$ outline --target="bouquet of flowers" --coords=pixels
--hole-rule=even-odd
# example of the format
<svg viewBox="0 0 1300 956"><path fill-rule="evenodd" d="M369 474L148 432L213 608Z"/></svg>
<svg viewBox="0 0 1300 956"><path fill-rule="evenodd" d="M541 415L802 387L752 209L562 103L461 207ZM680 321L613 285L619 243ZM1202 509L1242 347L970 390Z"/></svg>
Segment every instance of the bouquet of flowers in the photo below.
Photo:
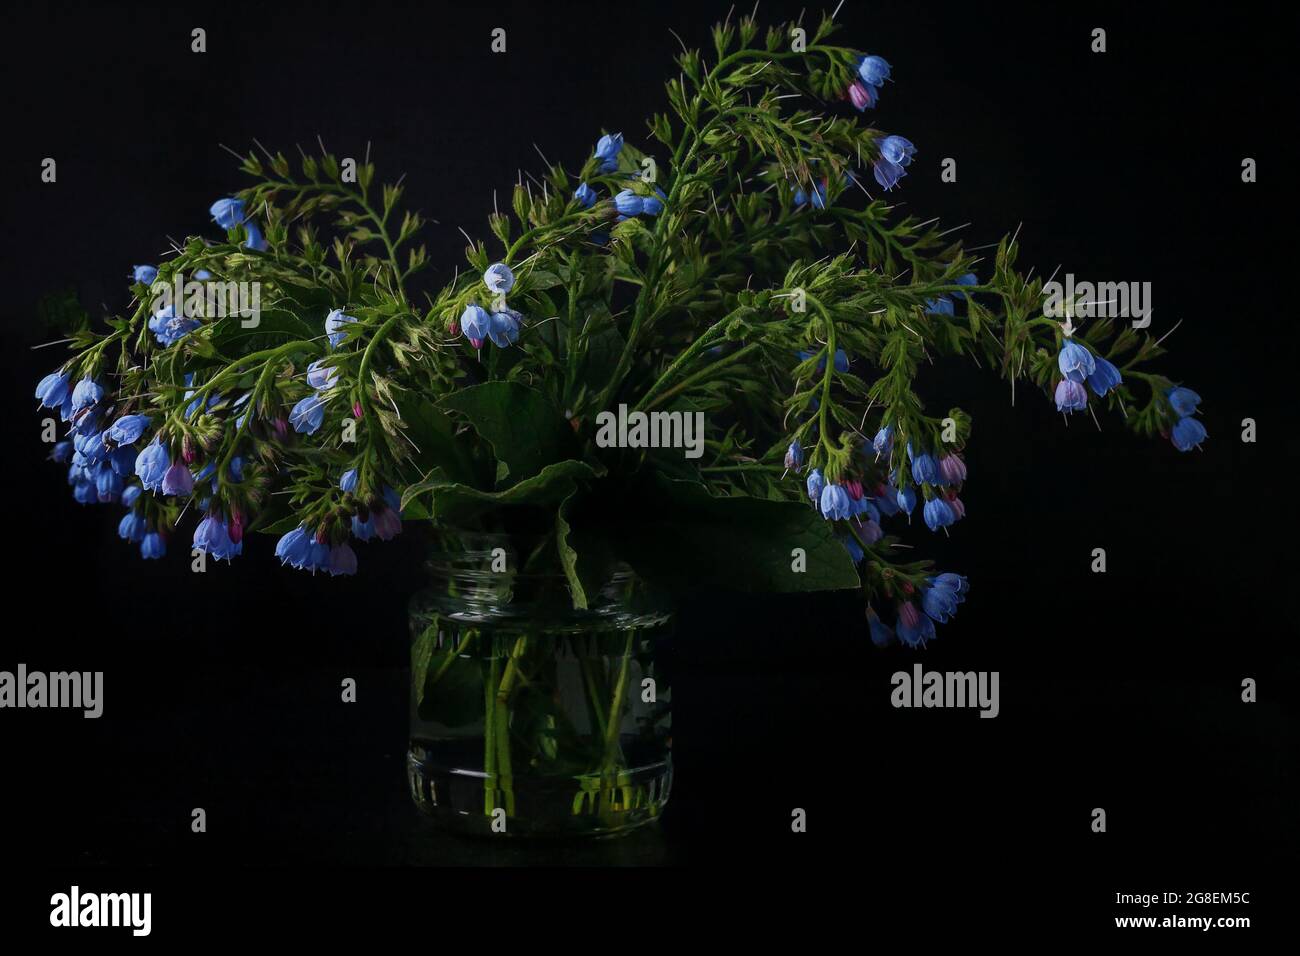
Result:
<svg viewBox="0 0 1300 956"><path fill-rule="evenodd" d="M934 224L895 214L886 195L905 186L918 149L903 135L861 122L882 100L893 69L883 57L833 43L831 19L808 31L787 24L763 30L750 18L714 27L712 56L686 49L641 142L607 131L587 156L521 179L446 284L430 283L420 214L402 210L402 184L379 185L370 159L257 152L239 158L253 184L212 204L213 234L188 238L161 264L134 267L130 308L97 331L84 322L72 332L72 356L40 382L35 396L69 426L54 450L78 501L125 507L118 534L157 560L193 522L191 551L232 561L257 530L287 567L339 576L358 572L358 543L388 540L414 522L477 532L526 532L544 542L539 559L562 570L574 608L585 608L614 561L661 586L779 591L860 588L873 641L922 647L965 599L967 578L900 555L898 546L960 523L972 422L963 409L929 410L916 386L918 365L937 355L966 359L1012 383L1023 378L1066 416L1105 405L1139 434L1165 433L1182 452L1204 440L1195 393L1146 368L1160 345L1130 325L1044 315L1042 283L1016 270L1017 242L1004 238L989 261L972 256Z"/></svg>

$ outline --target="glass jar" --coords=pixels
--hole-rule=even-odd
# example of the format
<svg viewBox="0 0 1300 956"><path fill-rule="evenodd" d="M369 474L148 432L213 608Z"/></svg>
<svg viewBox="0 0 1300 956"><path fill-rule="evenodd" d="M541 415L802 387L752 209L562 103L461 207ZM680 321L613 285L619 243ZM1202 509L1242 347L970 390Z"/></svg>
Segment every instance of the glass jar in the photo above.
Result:
<svg viewBox="0 0 1300 956"><path fill-rule="evenodd" d="M416 805L446 828L462 833L522 837L613 836L656 820L672 789L669 689L655 670L656 645L667 633L671 613L625 565L612 568L583 611L574 608L565 574L548 556L555 553L554 538L525 542L501 534L443 534L437 537L427 561L430 584L411 601L411 727L408 757L409 782Z"/></svg>

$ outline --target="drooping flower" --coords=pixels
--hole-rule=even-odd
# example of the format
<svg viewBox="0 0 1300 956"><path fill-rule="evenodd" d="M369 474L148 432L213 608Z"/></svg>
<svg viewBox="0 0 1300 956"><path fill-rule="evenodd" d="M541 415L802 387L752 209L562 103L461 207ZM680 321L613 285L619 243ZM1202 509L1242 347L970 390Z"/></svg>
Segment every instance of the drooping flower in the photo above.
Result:
<svg viewBox="0 0 1300 956"><path fill-rule="evenodd" d="M329 545L322 541L319 535L310 542L306 561L298 569L310 571L314 575L317 570L328 570L330 549Z"/></svg>
<svg viewBox="0 0 1300 956"><path fill-rule="evenodd" d="M1083 383L1089 375L1093 374L1096 368L1095 358L1087 348L1066 337L1058 356L1058 364L1061 374L1070 380L1079 383Z"/></svg>
<svg viewBox="0 0 1300 956"><path fill-rule="evenodd" d="M1181 387L1175 387L1168 392L1167 397L1169 403L1177 415L1181 417L1187 417L1196 414L1198 406L1201 401L1201 396L1189 388Z"/></svg>
<svg viewBox="0 0 1300 956"><path fill-rule="evenodd" d="M121 519L118 526L118 536L129 543L138 544L142 542L148 529L146 519L136 511L130 509Z"/></svg>
<svg viewBox="0 0 1300 956"><path fill-rule="evenodd" d="M1093 392L1099 397L1105 396L1109 391L1122 383L1122 376L1118 368L1106 359L1100 356L1094 356L1095 367L1094 371L1086 376L1086 382Z"/></svg>
<svg viewBox="0 0 1300 956"><path fill-rule="evenodd" d="M290 412L289 421L295 431L299 433L313 434L322 426L324 415L324 402L318 394L312 394L299 400Z"/></svg>
<svg viewBox="0 0 1300 956"><path fill-rule="evenodd" d="M845 534L837 537L849 553L851 559L855 565L861 563L865 556L865 554L859 544L851 535Z"/></svg>
<svg viewBox="0 0 1300 956"><path fill-rule="evenodd" d="M623 147L624 140L621 133L603 135L598 141L595 150L594 156L602 161L598 170L603 173L609 173L617 169L617 158Z"/></svg>
<svg viewBox="0 0 1300 956"><path fill-rule="evenodd" d="M402 526L400 516L397 511L391 508L384 506L372 510L371 516L376 537L383 541L388 541L400 533Z"/></svg>
<svg viewBox="0 0 1300 956"><path fill-rule="evenodd" d="M1207 438L1207 433L1203 424L1195 418L1188 416L1180 419L1175 425L1171 434L1171 441L1179 451L1186 452L1200 445Z"/></svg>
<svg viewBox="0 0 1300 956"><path fill-rule="evenodd" d="M348 575L354 575L357 570L357 556L349 544L343 542L334 546L330 549L328 563L328 570L331 576Z"/></svg>
<svg viewBox="0 0 1300 956"><path fill-rule="evenodd" d="M325 327L331 347L337 347L347 338L346 326L357 322L356 318L343 313L341 309L335 309L327 314L325 321Z"/></svg>
<svg viewBox="0 0 1300 956"><path fill-rule="evenodd" d="M891 65L881 57L876 55L868 55L863 57L858 61L857 70L858 75L862 82L873 87L878 87L891 77Z"/></svg>
<svg viewBox="0 0 1300 956"><path fill-rule="evenodd" d="M884 138L879 145L880 156L888 162L899 167L906 167L911 163L917 147L907 139L899 135L891 135Z"/></svg>
<svg viewBox="0 0 1300 956"><path fill-rule="evenodd" d="M358 481L358 472L356 468L346 470L340 478L339 486L342 491L346 493L351 493L355 491Z"/></svg>
<svg viewBox="0 0 1300 956"><path fill-rule="evenodd" d="M364 520L359 516L353 516L351 523L352 535L361 541L367 542L375 536L375 529L372 515L368 514Z"/></svg>
<svg viewBox="0 0 1300 956"><path fill-rule="evenodd" d="M230 560L242 552L242 545L231 540L228 525L218 514L208 514L198 523L193 538L193 549L210 555L217 560Z"/></svg>
<svg viewBox="0 0 1300 956"><path fill-rule="evenodd" d="M493 312L490 317L488 331L488 337L498 348L505 348L515 343L519 339L521 314L512 309L504 308L499 311Z"/></svg>
<svg viewBox="0 0 1300 956"><path fill-rule="evenodd" d="M67 463L70 459L73 452L73 446L71 441L64 440L55 443L50 452L49 459L57 463Z"/></svg>
<svg viewBox="0 0 1300 956"><path fill-rule="evenodd" d="M484 341L488 338L491 326L491 319L487 311L478 305L470 304L462 313L460 319L461 332L475 349L480 349Z"/></svg>
<svg viewBox="0 0 1300 956"><path fill-rule="evenodd" d="M941 482L950 485L959 484L965 481L967 476L966 466L960 456L954 453L940 458L938 462Z"/></svg>
<svg viewBox="0 0 1300 956"><path fill-rule="evenodd" d="M912 603L908 601L899 606L899 615L896 627L897 636L901 641L910 647L924 646L925 642L934 637L934 628L933 621L926 615L919 612Z"/></svg>
<svg viewBox="0 0 1300 956"><path fill-rule="evenodd" d="M956 611L958 602L956 592L946 587L932 585L923 590L921 596L921 606L925 613L938 623L946 623Z"/></svg>
<svg viewBox="0 0 1300 956"><path fill-rule="evenodd" d="M842 485L835 483L826 485L822 490L819 500L819 507L823 517L829 520L842 520L851 517L851 502L847 492Z"/></svg>
<svg viewBox="0 0 1300 956"><path fill-rule="evenodd" d="M98 501L105 503L117 500L125 486L122 476L112 469L111 465L107 462L102 462L97 467L95 475L95 483Z"/></svg>
<svg viewBox="0 0 1300 956"><path fill-rule="evenodd" d="M166 555L166 543L162 535L156 531L150 531L144 535L140 545L141 554L143 559L150 560L160 559Z"/></svg>
<svg viewBox="0 0 1300 956"><path fill-rule="evenodd" d="M597 195L594 189L585 182L581 182L575 191L573 198L584 208L591 208L597 200Z"/></svg>
<svg viewBox="0 0 1300 956"><path fill-rule="evenodd" d="M655 186L653 195L642 197L642 213L652 217L659 215L663 209L667 198L661 189Z"/></svg>
<svg viewBox="0 0 1300 956"><path fill-rule="evenodd" d="M246 235L245 247L255 251L267 251L269 248L269 244L261 232L259 227L251 221L244 223Z"/></svg>
<svg viewBox="0 0 1300 956"><path fill-rule="evenodd" d="M505 263L499 262L490 265L484 273L483 280L488 289L494 294L503 295L509 293L515 284L515 277L511 269Z"/></svg>
<svg viewBox="0 0 1300 956"><path fill-rule="evenodd" d="M888 454L892 448L892 444L894 428L893 424L886 424L878 430L873 439L872 445L877 458Z"/></svg>
<svg viewBox="0 0 1300 956"><path fill-rule="evenodd" d="M35 397L40 403L40 407L52 409L59 408L67 403L72 393L71 388L70 376L65 372L57 371L44 376L37 385L35 392Z"/></svg>
<svg viewBox="0 0 1300 956"><path fill-rule="evenodd" d="M806 480L806 488L809 498L815 503L819 502L823 491L825 487L825 482L821 470L814 467L810 472Z"/></svg>
<svg viewBox="0 0 1300 956"><path fill-rule="evenodd" d="M916 627L919 622L920 615L917 609L913 603L909 601L905 601L900 604L898 608L898 625L911 628Z"/></svg>
<svg viewBox="0 0 1300 956"><path fill-rule="evenodd" d="M158 274L157 268L152 265L134 265L132 269L131 277L134 282L143 284L147 286L152 286L156 279Z"/></svg>
<svg viewBox="0 0 1300 956"><path fill-rule="evenodd" d="M156 438L140 452L135 461L135 474L139 477L144 488L150 491L159 491L170 464L169 453Z"/></svg>
<svg viewBox="0 0 1300 956"><path fill-rule="evenodd" d="M282 565L287 565L297 569L302 569L309 557L314 538L302 525L283 535L277 543L275 550L275 556L281 560Z"/></svg>
<svg viewBox="0 0 1300 956"><path fill-rule="evenodd" d="M906 170L901 166L891 162L883 157L878 157L872 164L873 175L877 183L888 192L895 188L900 179L906 176Z"/></svg>
<svg viewBox="0 0 1300 956"><path fill-rule="evenodd" d="M924 452L912 455L911 443L908 442L908 452L912 462L911 467L913 480L918 484L935 484L939 477L939 466L933 455Z"/></svg>
<svg viewBox="0 0 1300 956"><path fill-rule="evenodd" d="M245 216L245 206L243 201L235 198L223 198L214 202L210 208L210 213L214 221L222 228L228 230L244 222Z"/></svg>
<svg viewBox="0 0 1300 956"><path fill-rule="evenodd" d="M804 457L802 449L798 442L791 442L787 449L784 461L784 468L798 472L804 463Z"/></svg>
<svg viewBox="0 0 1300 956"><path fill-rule="evenodd" d="M308 367L307 376L308 383L315 389L322 391L334 388L338 381L339 375L336 367L324 364L325 359L313 361Z"/></svg>
<svg viewBox="0 0 1300 956"><path fill-rule="evenodd" d="M624 189L614 196L614 204L619 214L626 217L635 217L643 212L643 199L630 189Z"/></svg>
<svg viewBox="0 0 1300 956"><path fill-rule="evenodd" d="M150 417L142 414L131 414L119 418L107 431L108 437L115 443L121 445L130 445L138 441L150 423Z"/></svg>
<svg viewBox="0 0 1300 956"><path fill-rule="evenodd" d="M120 502L124 507L131 508L141 495L143 490L140 485L131 485L124 490L120 499Z"/></svg>
<svg viewBox="0 0 1300 956"><path fill-rule="evenodd" d="M900 511L906 513L909 517L915 507L917 500L916 492L912 486L908 485L901 489L898 489L895 494L895 500Z"/></svg>
<svg viewBox="0 0 1300 956"><path fill-rule="evenodd" d="M955 513L947 500L941 497L935 497L926 501L923 510L923 517L927 526L932 532L951 525L956 519Z"/></svg>
<svg viewBox="0 0 1300 956"><path fill-rule="evenodd" d="M72 391L71 398L72 404L71 409L74 416L98 404L104 396L104 390L102 386L88 376L78 382Z"/></svg>
<svg viewBox="0 0 1300 956"><path fill-rule="evenodd" d="M876 647L886 647L896 639L893 630L886 625L869 605L866 612L871 640Z"/></svg>
<svg viewBox="0 0 1300 956"><path fill-rule="evenodd" d="M1070 378L1060 380L1055 390L1055 400L1058 411L1067 413L1084 410L1087 404L1087 392L1083 384Z"/></svg>
<svg viewBox="0 0 1300 956"><path fill-rule="evenodd" d="M192 493L194 486L194 478L188 467L183 462L176 462L169 467L162 478L161 490L164 495L173 496L188 495Z"/></svg>
<svg viewBox="0 0 1300 956"><path fill-rule="evenodd" d="M963 603L965 594L969 591L969 582L965 576L951 572L943 572L929 581L935 586L947 588L955 592L957 596L957 603Z"/></svg>

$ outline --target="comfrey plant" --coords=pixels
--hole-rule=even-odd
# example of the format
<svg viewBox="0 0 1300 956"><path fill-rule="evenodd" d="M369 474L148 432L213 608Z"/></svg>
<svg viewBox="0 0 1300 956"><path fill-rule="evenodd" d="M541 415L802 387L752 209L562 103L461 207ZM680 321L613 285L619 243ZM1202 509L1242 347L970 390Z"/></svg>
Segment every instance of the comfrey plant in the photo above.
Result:
<svg viewBox="0 0 1300 956"><path fill-rule="evenodd" d="M905 136L861 122L894 72L883 58L829 42L835 26L827 18L797 52L787 25L765 31L749 18L713 29L714 56L688 50L641 147L607 132L587 157L516 184L510 211L491 215L489 241L471 240L465 269L439 290L419 288L428 264L416 212L399 213L401 185L374 186L374 166L330 155L242 159L253 185L212 205L213 235L192 237L161 265L134 267L133 307L101 333L77 332L74 356L39 383L36 397L69 424L70 439L55 446L77 500L123 505L119 535L157 559L192 520L192 549L222 560L239 556L249 530L268 532L284 565L338 575L357 572L357 543L390 539L408 525L538 533L582 609L614 560L663 585L768 590L862 589L872 640L923 646L966 598L967 578L899 557L898 545L961 522L971 419L959 408L931 414L915 386L918 365L936 355L968 359L1012 382L1025 379L1067 415L1104 404L1140 434L1165 433L1182 452L1204 441L1196 393L1144 368L1162 350L1145 333L1104 320L1080 330L1042 314L1042 283L1015 271L1016 241L1003 239L991 261L975 259L933 225L898 215L872 191L903 187L918 150ZM596 416L624 406L633 412L704 414L704 454L691 458L631 430L617 447L596 441ZM257 285L261 315L211 317L187 299L155 312L150 288L183 277Z"/></svg>

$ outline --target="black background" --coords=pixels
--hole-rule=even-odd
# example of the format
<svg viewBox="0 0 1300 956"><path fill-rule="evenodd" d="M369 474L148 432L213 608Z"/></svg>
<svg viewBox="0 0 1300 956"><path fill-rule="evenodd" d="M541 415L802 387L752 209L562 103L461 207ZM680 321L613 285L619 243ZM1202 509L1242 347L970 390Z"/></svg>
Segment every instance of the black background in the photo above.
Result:
<svg viewBox="0 0 1300 956"><path fill-rule="evenodd" d="M482 237L493 199L545 156L575 168L605 127L647 146L642 119L659 108L677 40L703 47L727 3L560 5L480 3L456 11L429 5L65 6L7 14L4 71L3 389L6 624L0 668L105 670L105 716L94 721L61 711L0 712L5 869L30 875L7 926L44 926L53 889L152 889L157 933L191 919L210 928L246 907L288 914L301 900L332 914L293 928L338 930L407 914L459 884L456 907L503 897L544 902L558 921L566 901L601 892L602 908L663 914L687 899L718 906L720 918L757 918L723 899L726 882L797 905L847 894L862 925L982 904L981 933L1041 917L1076 930L1112 925L1114 892L1253 890L1255 903L1211 915L1263 915L1276 867L1296 861L1295 739L1287 695L1297 659L1284 613L1294 602L1294 273L1282 264L1283 163L1278 136L1287 33L1262 6L1236 5L1231 20L1103 6L844 4L839 41L887 56L896 72L870 120L919 144L917 164L897 195L909 210L959 225L973 247L1020 228L1021 264L1096 280L1151 281L1157 335L1181 321L1160 368L1201 392L1209 442L1193 454L1131 436L1116 419L1062 421L1047 398L971 368L927 366L919 386L935 408L959 403L974 416L964 520L949 539L914 527L914 543L973 582L970 599L924 654L871 647L857 595L697 598L683 605L673 651L675 790L662 830L592 847L505 848L438 837L404 794L406 599L420 583L415 535L363 549L357 578L328 580L281 570L260 540L234 565L194 576L178 546L164 562L143 562L113 534L120 509L75 505L60 467L44 462L31 388L60 358L33 321L39 295L70 284L92 312L125 307L129 266L161 259L170 238L211 232L207 205L246 182L220 143L245 152L255 137L273 150L323 142L339 156L372 154L384 179L406 173L407 201L436 221L426 232L439 283L462 261L460 227ZM889 675L919 660L928 668L1000 670L1002 716L891 709ZM628 873L626 894L605 875L437 875L320 867L407 864L686 864L671 881ZM762 3L767 21L798 15L799 5ZM939 158L957 158L958 183L939 182ZM1260 183L1241 183L1242 157L1258 159ZM343 677L358 679L358 703L338 702ZM808 833L790 833L791 808L808 809ZM508 53L489 53L489 32L507 28ZM189 52L192 27L207 28L208 53ZM190 833L191 808L206 808L209 833ZM1242 678L1259 680L1259 703L1240 702ZM39 182L44 156L58 159L57 184ZM1108 53L1088 51L1095 26L1108 29ZM1107 549L1108 573L1089 572L1092 548ZM1091 808L1107 809L1108 833L1090 832ZM1258 421L1258 444L1239 441L1242 418Z"/></svg>

